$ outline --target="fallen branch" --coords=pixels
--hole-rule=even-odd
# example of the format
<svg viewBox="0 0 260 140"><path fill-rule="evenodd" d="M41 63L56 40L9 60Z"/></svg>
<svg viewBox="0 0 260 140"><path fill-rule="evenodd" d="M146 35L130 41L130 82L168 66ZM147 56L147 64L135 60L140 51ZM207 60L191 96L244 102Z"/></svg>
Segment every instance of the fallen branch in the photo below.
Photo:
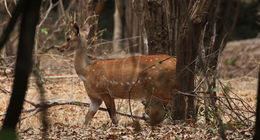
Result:
<svg viewBox="0 0 260 140"><path fill-rule="evenodd" d="M0 91L1 91L6 94L11 94L11 92L5 89L0 87Z"/></svg>
<svg viewBox="0 0 260 140"><path fill-rule="evenodd" d="M0 87L0 92L1 90L4 94L11 95L11 92L5 89ZM25 103L26 102L34 106L36 106L38 105L33 102L25 99ZM0 114L0 116L1 116L1 115Z"/></svg>
<svg viewBox="0 0 260 140"><path fill-rule="evenodd" d="M59 76L45 76L44 79L56 79L69 78L78 78L78 76L76 75L63 75Z"/></svg>
<svg viewBox="0 0 260 140"><path fill-rule="evenodd" d="M21 120L25 119L34 115L40 112L45 109L56 106L61 105L71 105L82 106L89 107L90 105L91 104L79 101L74 101L62 99L55 99L51 100L47 100L42 103L38 102L33 102L34 105L35 103L35 108L27 109L22 111L22 113L29 113L29 114L21 118ZM127 117L131 117L131 115L129 114L124 113L120 112L116 112L116 114ZM144 117L138 116L133 115L132 117L136 119L147 120ZM107 109L102 107L100 107L99 110L103 111L107 111ZM0 116L2 116L6 114L7 113L1 113ZM32 102L31 100L30 102Z"/></svg>

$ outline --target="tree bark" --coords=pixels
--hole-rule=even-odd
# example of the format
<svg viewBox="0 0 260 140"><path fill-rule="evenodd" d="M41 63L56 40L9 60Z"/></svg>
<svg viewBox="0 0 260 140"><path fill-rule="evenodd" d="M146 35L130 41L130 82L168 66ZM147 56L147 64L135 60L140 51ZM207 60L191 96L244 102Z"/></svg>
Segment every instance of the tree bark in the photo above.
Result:
<svg viewBox="0 0 260 140"><path fill-rule="evenodd" d="M175 0L175 9L177 17L175 22L175 26L180 28L175 35L177 39L176 53L177 57L177 63L176 70L177 76L176 80L179 86L178 91L192 93L194 89L195 72L195 60L197 56L197 53L200 42L200 37L205 25L210 8L212 5L212 0L192 0L194 1L187 0L182 2ZM183 97L185 96L177 93L174 101L175 105L181 107L176 107L173 111L173 118L178 120L182 120L188 118L196 119L194 100L194 97L190 96L191 97ZM187 100L184 99L187 98Z"/></svg>
<svg viewBox="0 0 260 140"><path fill-rule="evenodd" d="M22 15L22 19L20 27L20 36L19 41L17 58L15 70L15 79L14 79L12 95L10 101L7 111L7 113L3 123L2 130L9 130L15 132L15 129L20 117L21 111L23 107L23 104L27 89L29 75L30 75L32 68L32 54L34 43L35 32L37 23L38 23L40 10L41 0L26 0L22 1L19 1L18 5L15 9L13 13L16 13L12 15L16 18L20 16L19 15ZM13 25L16 24L11 22L18 22L11 19L9 25Z"/></svg>
<svg viewBox="0 0 260 140"><path fill-rule="evenodd" d="M258 86L257 101L256 114L255 129L255 134L253 140L258 140L260 137L260 71L259 69L258 78Z"/></svg>
<svg viewBox="0 0 260 140"><path fill-rule="evenodd" d="M114 24L113 41L113 51L114 53L118 53L120 50L120 44L121 44L119 40L122 39L123 36L122 35L123 30L122 25L122 18L124 13L123 10L123 2L120 0L115 0L115 5L114 20Z"/></svg>
<svg viewBox="0 0 260 140"><path fill-rule="evenodd" d="M146 37L143 33L143 19L142 21L143 11L142 9L143 5L143 1L135 1L127 0L129 1L125 1L125 22L124 27L125 25L124 32L125 30L124 34L126 38L129 38L128 42L127 40L127 45L129 48L130 53L138 53L147 54L148 52L147 46L145 42Z"/></svg>
<svg viewBox="0 0 260 140"><path fill-rule="evenodd" d="M160 54L160 53L173 55L175 53L174 52L171 46L173 44L173 28L171 19L172 17L172 1L168 0L164 1L159 0L155 1L143 0L141 3L143 11L144 11L142 16L139 16L141 21L143 20L143 34L146 35L148 45L149 49L149 54Z"/></svg>

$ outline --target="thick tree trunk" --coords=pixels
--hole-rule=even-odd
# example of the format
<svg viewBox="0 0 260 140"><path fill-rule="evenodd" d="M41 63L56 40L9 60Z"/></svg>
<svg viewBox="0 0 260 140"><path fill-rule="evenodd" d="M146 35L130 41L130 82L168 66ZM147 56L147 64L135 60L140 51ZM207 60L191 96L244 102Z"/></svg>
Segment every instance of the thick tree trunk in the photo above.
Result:
<svg viewBox="0 0 260 140"><path fill-rule="evenodd" d="M195 42L193 42L194 27L188 17L188 3L187 1L183 2L180 2L176 0L175 3L175 11L177 16L175 22L175 27L179 28L175 35L177 40L176 53L177 58L176 75L176 80L179 86L179 91L184 92L189 92L193 91L194 87L194 72L195 66L193 62L194 58L195 58L196 46L194 46ZM188 107L192 110L194 106L193 101L194 103L193 98L187 97L183 95L180 94L179 95L177 91L174 101L175 106L173 109L173 119L178 120L182 120L187 119L188 113ZM191 102L191 105L187 104Z"/></svg>
<svg viewBox="0 0 260 140"><path fill-rule="evenodd" d="M177 75L176 79L179 86L179 91L184 92L191 93L194 89L195 64L194 61L196 56L197 46L197 41L196 43L193 37L194 37L194 26L190 23L191 24L187 24L187 30L182 34L180 36L178 45L176 49L177 58L177 62L176 71ZM187 97L183 95L177 93L176 95L175 102L175 106L173 114L174 116L173 118L177 120L182 120L188 118L194 118L194 97Z"/></svg>
<svg viewBox="0 0 260 140"><path fill-rule="evenodd" d="M212 2L211 0L198 0L190 1L188 0L180 2L177 0L175 0L175 9L177 17L175 22L175 26L180 28L175 35L177 39L176 53L177 55L177 64L176 69L177 77L176 79L179 86L180 86L178 90L182 92L192 93L194 89L195 71L195 60L197 56L197 52L200 42L200 37L205 25L206 21ZM177 93L174 102L176 106L182 106L180 107L175 107L173 111L173 118L179 120L185 119L187 118L191 118L195 119L196 116L195 113L194 97L190 96L186 97L183 95ZM187 98L187 100L184 99Z"/></svg>
<svg viewBox="0 0 260 140"><path fill-rule="evenodd" d="M169 54L173 55L174 54L174 50L172 46L174 44L173 39L174 36L172 20L173 16L172 12L173 12L172 4L173 4L171 0L161 1L153 1L145 0L143 1L135 2L134 5L134 10L135 12L139 12L139 20L141 23L142 31L142 35L147 43L148 47L149 54L157 54L161 53L165 54Z"/></svg>
<svg viewBox="0 0 260 140"><path fill-rule="evenodd" d="M165 53L169 54L169 49L170 47L168 41L168 31L167 26L166 13L163 6L164 2L162 1L152 1L144 0L144 23L145 31L147 36L149 49L149 54L152 54Z"/></svg>
<svg viewBox="0 0 260 140"><path fill-rule="evenodd" d="M5 34L6 38L5 37L1 39L0 47L0 51L5 42L4 39L9 39L8 34L12 31L13 27L17 21L15 18L22 16L22 19L20 25L20 35L18 49L16 64L15 71L15 77L13 85L12 94L5 118L2 127L2 131L9 130L15 132L16 126L19 120L20 115L23 107L24 100L28 86L28 79L32 69L32 52L33 52L35 32L37 23L38 23L40 10L41 0L28 0L26 1L19 1L16 7L12 13L13 16L10 21L7 27ZM0 136L3 139L9 139L11 138L4 138Z"/></svg>
<svg viewBox="0 0 260 140"><path fill-rule="evenodd" d="M158 1L160 0L154 1L145 0L141 1L130 1L132 0L126 2L126 37L137 36L141 36L141 39L139 39L138 47L136 47L135 43L131 42L129 47L133 47L131 51L136 52L140 51L144 53L154 54L158 54L160 53L174 55L175 53L174 44L174 28L172 20L174 16L173 10L173 4L172 0Z"/></svg>
<svg viewBox="0 0 260 140"><path fill-rule="evenodd" d="M143 12L141 9L143 4L142 1L135 1L127 0L129 1L125 1L125 25L125 32L124 34L126 38L130 38L129 39L127 42L129 49L130 52L133 53L138 53L147 54L148 52L148 50L146 48L145 42L144 41L146 37L143 34L143 20L141 20L142 15L143 17Z"/></svg>
<svg viewBox="0 0 260 140"><path fill-rule="evenodd" d="M253 139L256 140L258 140L260 137L260 71L259 69L258 78L258 88L257 99L256 114L255 129L255 134Z"/></svg>

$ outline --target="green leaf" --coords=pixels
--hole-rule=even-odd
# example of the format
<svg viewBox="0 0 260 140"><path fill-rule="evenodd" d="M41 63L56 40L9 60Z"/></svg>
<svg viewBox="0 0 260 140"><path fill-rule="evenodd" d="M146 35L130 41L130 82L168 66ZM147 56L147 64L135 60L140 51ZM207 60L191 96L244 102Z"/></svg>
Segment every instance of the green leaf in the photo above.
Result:
<svg viewBox="0 0 260 140"><path fill-rule="evenodd" d="M48 29L47 28L43 28L39 31L42 31L40 32L46 35L48 35Z"/></svg>
<svg viewBox="0 0 260 140"><path fill-rule="evenodd" d="M238 59L236 58L230 58L228 59L224 62L226 66L227 65L235 66Z"/></svg>
<svg viewBox="0 0 260 140"><path fill-rule="evenodd" d="M220 88L218 87L216 87L212 89L212 92L216 92L220 91Z"/></svg>

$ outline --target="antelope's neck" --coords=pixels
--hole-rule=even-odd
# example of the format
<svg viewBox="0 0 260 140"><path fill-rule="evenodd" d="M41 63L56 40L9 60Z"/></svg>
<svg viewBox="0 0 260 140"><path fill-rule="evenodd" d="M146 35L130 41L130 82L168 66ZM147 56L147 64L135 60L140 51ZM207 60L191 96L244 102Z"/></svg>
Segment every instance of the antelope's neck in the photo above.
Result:
<svg viewBox="0 0 260 140"><path fill-rule="evenodd" d="M79 48L81 49L76 49L74 56L75 57L74 60L74 64L76 72L79 75L85 75L86 68L89 66L92 60L89 58L88 59L87 53L87 49L83 48Z"/></svg>

